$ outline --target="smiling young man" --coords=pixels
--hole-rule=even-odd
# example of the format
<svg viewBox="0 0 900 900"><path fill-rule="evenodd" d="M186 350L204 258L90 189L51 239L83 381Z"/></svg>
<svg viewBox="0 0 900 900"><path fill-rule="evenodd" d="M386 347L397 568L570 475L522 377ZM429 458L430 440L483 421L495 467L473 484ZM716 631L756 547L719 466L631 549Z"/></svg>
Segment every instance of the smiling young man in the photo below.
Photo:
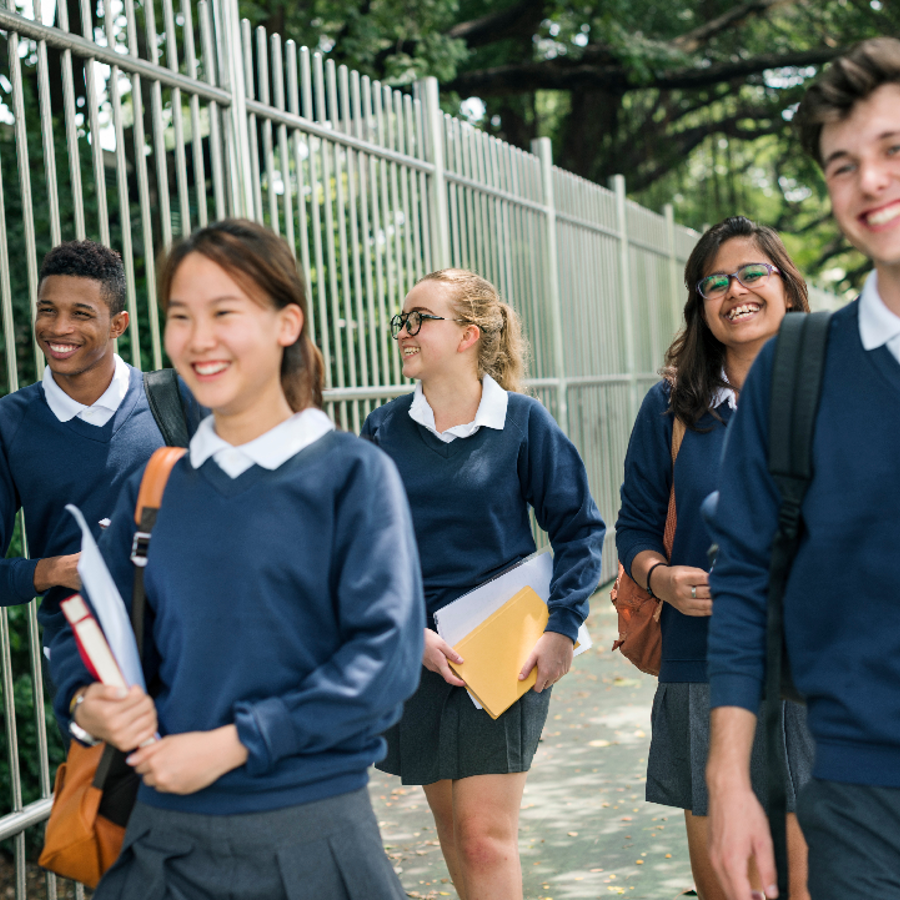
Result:
<svg viewBox="0 0 900 900"><path fill-rule="evenodd" d="M125 273L119 254L90 240L61 244L46 255L40 273L35 319L35 338L47 362L41 381L0 399L0 551L8 551L18 510L23 508L31 558L11 558L0 561L0 606L28 603L36 594L44 594L38 614L45 652L48 656L64 621L58 601L81 587L77 569L80 534L75 520L63 509L68 502L78 506L98 536L101 520L110 515L122 484L165 442L148 404L141 373L124 362L115 352L115 340L125 332L130 319L125 309ZM184 390L185 408L192 409L193 401Z"/></svg>
<svg viewBox="0 0 900 900"><path fill-rule="evenodd" d="M851 243L875 264L859 299L832 316L820 404L813 439L813 479L802 506L803 533L784 597L785 633L794 681L808 703L808 724L817 744L813 777L800 794L798 817L809 846L809 889L813 900L898 900L900 896L900 492L900 106L900 40L881 38L864 42L834 62L803 100L797 115L803 145L821 164L837 223ZM712 525L720 550L710 580L714 601L709 643L713 743L707 773L711 799L712 856L729 900L751 900L747 860L754 859L766 885L774 885L775 875L767 822L750 789L748 761L765 668L766 601L772 537L776 529L780 495L767 469L773 346L765 347L747 380L724 453L719 500Z"/></svg>

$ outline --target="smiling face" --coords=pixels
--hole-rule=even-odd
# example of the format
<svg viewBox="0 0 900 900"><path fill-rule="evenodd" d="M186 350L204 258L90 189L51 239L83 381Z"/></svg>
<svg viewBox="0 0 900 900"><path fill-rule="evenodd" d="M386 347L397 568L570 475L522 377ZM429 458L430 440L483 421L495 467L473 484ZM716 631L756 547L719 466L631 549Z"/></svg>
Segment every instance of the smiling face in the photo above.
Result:
<svg viewBox="0 0 900 900"><path fill-rule="evenodd" d="M865 99L856 104L847 118L823 125L820 141L823 169L835 217L843 233L854 246L872 259L877 267L900 271L900 84L884 84Z"/></svg>
<svg viewBox="0 0 900 900"><path fill-rule="evenodd" d="M729 351L746 351L757 352L767 340L776 334L787 309L787 300L783 281L779 274L773 273L764 284L748 288L735 278L731 279L728 289L723 296L703 301L704 318L713 335L726 347L726 356ZM706 268L703 277L714 274L731 274L749 263L774 263L758 247L751 237L735 237L723 243Z"/></svg>
<svg viewBox="0 0 900 900"><path fill-rule="evenodd" d="M200 404L212 409L216 417L216 429L225 440L230 439L220 426L228 420L239 423L242 439L230 442L241 443L263 433L291 414L279 379L283 348L297 341L303 321L301 309L293 303L279 310L262 298L252 296L220 266L198 253L190 253L183 260L172 278L165 332L166 352Z"/></svg>
<svg viewBox="0 0 900 900"><path fill-rule="evenodd" d="M108 383L114 370L114 340L124 332L128 323L128 314L124 312L111 317L109 305L104 297L102 283L92 278L68 275L48 275L40 282L36 307L35 337L58 384L66 391L69 381L96 375Z"/></svg>
<svg viewBox="0 0 900 900"><path fill-rule="evenodd" d="M452 304L450 287L435 281L424 281L414 286L407 296L403 306L403 312L408 313L414 310L441 317L443 321L423 319L419 333L410 336L405 326L400 332L397 341L403 364L402 372L405 377L425 381L436 376L452 375L458 370L467 370L475 366L474 354L463 355L459 350L473 331L478 332L475 327L453 321L457 316ZM464 346L463 351L473 345L474 341Z"/></svg>

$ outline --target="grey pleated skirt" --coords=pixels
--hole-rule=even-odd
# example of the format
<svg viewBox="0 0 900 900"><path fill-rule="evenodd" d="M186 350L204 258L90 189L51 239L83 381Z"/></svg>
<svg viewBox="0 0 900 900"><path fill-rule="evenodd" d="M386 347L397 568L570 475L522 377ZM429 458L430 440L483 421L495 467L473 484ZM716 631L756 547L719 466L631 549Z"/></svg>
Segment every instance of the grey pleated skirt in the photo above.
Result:
<svg viewBox="0 0 900 900"><path fill-rule="evenodd" d="M708 816L708 795L705 778L710 736L709 715L709 685L705 683L660 683L654 699L651 717L652 736L648 760L646 798L649 802L690 810L697 816ZM796 811L797 792L811 777L814 750L812 738L806 726L806 707L795 703L782 701L782 731L789 773L786 787L788 811ZM760 711L751 757L751 781L756 795L765 809L768 789L763 705Z"/></svg>
<svg viewBox="0 0 900 900"><path fill-rule="evenodd" d="M404 784L427 785L443 779L458 779L479 775L529 771L548 712L551 689L537 693L531 689L496 720L475 707L464 688L451 686L438 674L424 668L418 691L406 702L401 720L384 734L388 744L387 757L375 766L382 771L399 776Z"/></svg>
<svg viewBox="0 0 900 900"><path fill-rule="evenodd" d="M252 814L213 816L165 810L138 803L132 812L120 857L102 879L93 896L95 900L303 900L405 900L406 896L384 850L366 788L298 806Z"/></svg>

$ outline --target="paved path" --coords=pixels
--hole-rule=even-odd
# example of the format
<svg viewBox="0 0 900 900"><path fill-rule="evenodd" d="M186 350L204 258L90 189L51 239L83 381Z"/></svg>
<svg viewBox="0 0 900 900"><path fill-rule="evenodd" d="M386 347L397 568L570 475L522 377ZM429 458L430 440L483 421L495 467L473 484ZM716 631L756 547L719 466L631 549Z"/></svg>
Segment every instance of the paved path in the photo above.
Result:
<svg viewBox="0 0 900 900"><path fill-rule="evenodd" d="M638 672L620 654L610 652L616 622L606 589L595 595L589 626L595 646L577 659L571 672L554 689L549 716L525 791L521 814L520 847L526 900L582 900L622 896L640 900L670 900L692 886L682 812L643 801L649 731L649 716L656 680ZM387 850L410 897L431 900L456 896L443 861L422 789L402 786L397 778L373 771L371 794Z"/></svg>

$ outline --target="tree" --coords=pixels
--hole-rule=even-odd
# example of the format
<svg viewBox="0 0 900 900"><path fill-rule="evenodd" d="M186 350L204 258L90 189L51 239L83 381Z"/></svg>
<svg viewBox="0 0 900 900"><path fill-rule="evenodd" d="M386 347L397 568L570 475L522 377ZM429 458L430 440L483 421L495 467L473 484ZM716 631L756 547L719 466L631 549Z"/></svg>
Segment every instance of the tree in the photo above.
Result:
<svg viewBox="0 0 900 900"><path fill-rule="evenodd" d="M847 256L847 245L833 235L819 175L799 154L789 121L807 83L823 65L860 38L900 32L900 7L885 0L679 0L586 0L568 4L547 0L423 0L363 0L357 4L321 0L299 3L241 3L242 13L375 78L400 86L429 73L441 79L443 101L449 112L480 111L473 117L482 128L523 148L538 134L552 137L556 164L602 184L613 174L624 174L631 196L649 206L672 198L679 221L698 227L738 211L761 218L798 237L808 272L842 269L846 288L864 264Z"/></svg>

